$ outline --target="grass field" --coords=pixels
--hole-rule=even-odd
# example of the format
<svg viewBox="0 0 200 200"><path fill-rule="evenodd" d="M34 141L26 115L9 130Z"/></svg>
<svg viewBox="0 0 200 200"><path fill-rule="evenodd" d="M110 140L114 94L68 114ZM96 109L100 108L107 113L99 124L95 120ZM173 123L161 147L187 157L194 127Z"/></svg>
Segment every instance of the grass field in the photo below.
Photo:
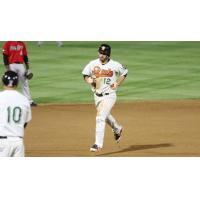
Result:
<svg viewBox="0 0 200 200"><path fill-rule="evenodd" d="M119 89L118 94L118 101L148 100L177 99L196 99L200 98L200 80L199 76L200 72L200 42L108 42L112 47L112 58L122 63L128 68L129 72L127 79ZM102 42L64 42L64 46L60 48L57 47L55 42L46 42L42 47L37 47L35 42L26 42L27 47L29 54L30 65L34 74L34 79L30 81L31 92L34 100L39 103L83 103L92 102L93 100L89 87L83 80L81 72L84 66L91 60L97 58L97 48ZM0 71L1 75L4 70L2 59L0 61L1 66ZM1 47L4 42L0 42Z"/></svg>

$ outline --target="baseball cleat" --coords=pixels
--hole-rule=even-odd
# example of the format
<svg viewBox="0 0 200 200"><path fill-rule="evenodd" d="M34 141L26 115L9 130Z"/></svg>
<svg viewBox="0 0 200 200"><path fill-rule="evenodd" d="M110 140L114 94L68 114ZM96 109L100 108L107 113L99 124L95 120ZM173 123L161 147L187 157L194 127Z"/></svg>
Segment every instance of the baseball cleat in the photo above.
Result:
<svg viewBox="0 0 200 200"><path fill-rule="evenodd" d="M122 127L118 128L120 129L112 129L112 130L114 133L114 138L117 143L119 143L119 142L121 138L122 131Z"/></svg>
<svg viewBox="0 0 200 200"><path fill-rule="evenodd" d="M99 148L98 145L95 144L93 145L92 146L90 149L91 152L97 152L101 150L100 146Z"/></svg>
<svg viewBox="0 0 200 200"><path fill-rule="evenodd" d="M31 105L31 107L36 107L37 105L37 103L33 102L29 105Z"/></svg>

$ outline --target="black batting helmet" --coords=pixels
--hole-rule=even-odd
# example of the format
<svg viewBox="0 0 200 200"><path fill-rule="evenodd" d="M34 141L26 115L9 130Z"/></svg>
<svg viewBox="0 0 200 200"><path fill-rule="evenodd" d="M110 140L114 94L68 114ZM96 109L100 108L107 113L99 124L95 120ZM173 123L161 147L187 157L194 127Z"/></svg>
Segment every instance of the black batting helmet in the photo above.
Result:
<svg viewBox="0 0 200 200"><path fill-rule="evenodd" d="M14 87L18 85L18 76L16 72L12 71L6 71L3 76L2 79L3 84L6 86Z"/></svg>
<svg viewBox="0 0 200 200"><path fill-rule="evenodd" d="M107 44L102 44L99 48L98 52L102 54L107 55L109 58L111 54L111 47Z"/></svg>

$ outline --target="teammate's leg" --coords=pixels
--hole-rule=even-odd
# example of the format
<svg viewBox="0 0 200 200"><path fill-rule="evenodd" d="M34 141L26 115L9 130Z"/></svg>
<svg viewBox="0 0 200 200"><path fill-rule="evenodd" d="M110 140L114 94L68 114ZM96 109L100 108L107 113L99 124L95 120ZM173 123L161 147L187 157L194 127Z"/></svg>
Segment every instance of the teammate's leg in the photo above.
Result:
<svg viewBox="0 0 200 200"><path fill-rule="evenodd" d="M22 93L25 94L23 95L27 97L30 103L30 105L33 101L31 97L29 86L28 80L26 78L22 78L21 80L22 84Z"/></svg>
<svg viewBox="0 0 200 200"><path fill-rule="evenodd" d="M18 75L18 68L16 64L10 64L9 67L10 70L16 72Z"/></svg>
<svg viewBox="0 0 200 200"><path fill-rule="evenodd" d="M10 70L11 70L17 73L19 77L19 80L21 83L22 92L24 95L25 96L29 99L30 103L30 105L33 101L31 97L29 86L28 80L25 76L25 74L26 70L24 65L22 64L10 64L9 66Z"/></svg>
<svg viewBox="0 0 200 200"><path fill-rule="evenodd" d="M21 82L22 94L23 92L24 96L26 96L30 102L30 105L33 101L31 97L29 86L28 80L25 76L25 74L26 70L24 65L19 65L18 70L19 79Z"/></svg>

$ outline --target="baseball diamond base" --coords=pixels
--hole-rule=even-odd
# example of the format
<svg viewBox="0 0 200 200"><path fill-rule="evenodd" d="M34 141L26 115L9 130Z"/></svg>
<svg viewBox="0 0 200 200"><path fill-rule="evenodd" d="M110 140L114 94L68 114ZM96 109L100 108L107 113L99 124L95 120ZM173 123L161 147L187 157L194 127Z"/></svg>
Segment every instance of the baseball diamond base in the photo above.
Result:
<svg viewBox="0 0 200 200"><path fill-rule="evenodd" d="M26 156L101 156L184 156L200 156L200 101L196 100L182 100L178 101L158 101L154 102L150 101L143 102L123 103L116 104L112 113L116 118L124 127L120 144L116 144L114 140L112 131L110 127L106 126L104 145L103 149L98 153L91 153L89 150L90 146L94 143L95 117L96 112L93 104L69 105L42 105L33 108L33 119L27 128L25 138Z"/></svg>

